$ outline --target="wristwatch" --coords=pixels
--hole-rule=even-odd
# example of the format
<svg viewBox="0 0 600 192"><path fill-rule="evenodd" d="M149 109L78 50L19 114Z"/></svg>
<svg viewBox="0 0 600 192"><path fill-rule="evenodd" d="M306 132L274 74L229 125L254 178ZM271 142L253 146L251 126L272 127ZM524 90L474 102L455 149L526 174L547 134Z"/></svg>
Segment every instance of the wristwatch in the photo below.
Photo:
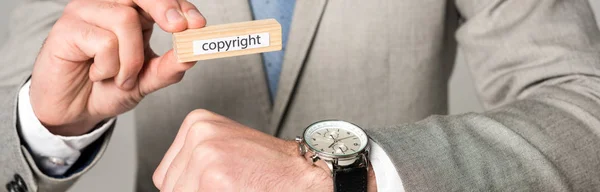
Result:
<svg viewBox="0 0 600 192"><path fill-rule="evenodd" d="M368 153L369 149L368 144L368 137L364 131L358 126L348 122L336 120L326 120L317 122L312 124L305 129L302 137L297 137L296 140L300 145L300 151L301 155L308 154L314 163L321 159L327 164L331 171L333 179L335 192L367 192Z"/></svg>

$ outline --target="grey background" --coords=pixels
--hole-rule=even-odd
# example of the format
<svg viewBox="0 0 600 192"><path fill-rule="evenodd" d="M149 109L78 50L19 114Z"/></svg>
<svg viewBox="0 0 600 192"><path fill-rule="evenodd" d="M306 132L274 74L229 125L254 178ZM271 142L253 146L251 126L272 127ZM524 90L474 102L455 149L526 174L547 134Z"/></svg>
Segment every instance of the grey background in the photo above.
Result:
<svg viewBox="0 0 600 192"><path fill-rule="evenodd" d="M90 172L83 176L80 180L70 191L77 192L83 191L92 192L117 191L133 191L135 171L135 160L134 123L132 117L132 111L120 116L118 124L107 151L102 159ZM450 103L450 114L457 114L467 112L481 112L482 108L476 95L471 76L459 52L454 72L449 83L450 89L449 99ZM0 44L3 44L7 37L8 18L10 14L10 10L16 6L19 0L3 0L0 4ZM595 11L600 11L600 1L596 1L592 0L591 3ZM596 13L596 19L600 18Z"/></svg>

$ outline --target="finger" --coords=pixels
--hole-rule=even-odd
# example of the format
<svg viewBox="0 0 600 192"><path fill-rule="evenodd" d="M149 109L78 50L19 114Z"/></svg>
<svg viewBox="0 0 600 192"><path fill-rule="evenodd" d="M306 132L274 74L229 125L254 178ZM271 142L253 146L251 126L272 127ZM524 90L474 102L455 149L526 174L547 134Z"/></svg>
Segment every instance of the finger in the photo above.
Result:
<svg viewBox="0 0 600 192"><path fill-rule="evenodd" d="M151 16L151 17L164 31L169 32L178 32L187 29L187 21L185 17L178 1L176 0L164 0L160 1L152 0L133 0L133 2ZM118 0L121 1L130 1L128 0Z"/></svg>
<svg viewBox="0 0 600 192"><path fill-rule="evenodd" d="M91 45L96 47L97 51L92 64L90 68L89 76L92 81L96 82L115 77L119 73L120 65L118 49L118 42L117 38L114 34L110 32L94 26L89 26L96 29L94 33L90 35L98 36L96 41L100 41L99 44ZM89 42L93 42L94 37L87 38Z"/></svg>
<svg viewBox="0 0 600 192"><path fill-rule="evenodd" d="M154 183L157 188L161 188L164 179L169 167L173 161L180 152L183 147L187 137L190 129L196 122L205 121L221 121L226 122L231 120L219 115L206 110L199 109L194 111L187 115L178 132L173 143L167 151L161 162L155 171L153 178Z"/></svg>
<svg viewBox="0 0 600 192"><path fill-rule="evenodd" d="M179 156L174 160L179 160L179 158L184 158L188 161L185 161L184 169L180 171L171 171L170 169L165 178L170 180L166 180L161 191L233 191L231 190L215 190L215 188L221 188L225 185L231 185L232 183L225 180L226 172L222 167L231 165L225 162L229 155L223 152L223 145L218 143L223 141L218 142L213 142L196 145L191 152L184 156ZM208 184L211 189L206 189Z"/></svg>
<svg viewBox="0 0 600 192"><path fill-rule="evenodd" d="M204 172L204 168L203 163L205 162L197 161L191 161L186 167L181 175L178 180L173 189L175 191L200 191L201 176Z"/></svg>
<svg viewBox="0 0 600 192"><path fill-rule="evenodd" d="M113 77L117 75L120 67L119 66L118 41L116 36L112 33L108 31L89 24L82 23L83 28L78 29L82 31L78 35L74 35L77 46L87 55L94 59L89 72L90 81L99 81Z"/></svg>
<svg viewBox="0 0 600 192"><path fill-rule="evenodd" d="M189 69L194 66L197 62L190 62L182 63L178 62L174 54L173 50L171 50L159 57L153 57L147 62L143 72L140 74L139 81L140 90L142 95L146 95L160 89L181 81L185 73L185 71Z"/></svg>
<svg viewBox="0 0 600 192"><path fill-rule="evenodd" d="M140 19L142 26L142 30L144 46L144 49L150 49L150 40L153 32L153 28L154 24L152 21L148 20L141 15L140 14ZM149 59L152 57L147 57L145 58ZM147 51L143 51L146 53L147 55Z"/></svg>
<svg viewBox="0 0 600 192"><path fill-rule="evenodd" d="M57 32L72 40L73 45L78 48L85 57L79 59L86 60L93 57L94 61L89 71L89 78L93 81L98 81L114 77L118 73L119 69L118 40L116 36L111 32L76 19L67 19L59 22L58 25L68 25L72 27L57 27L55 28L64 30Z"/></svg>
<svg viewBox="0 0 600 192"><path fill-rule="evenodd" d="M180 5L182 10L184 14L187 19L188 28L193 29L204 27L206 24L206 20L204 16L200 13L196 7L196 6L189 2L184 0L180 0Z"/></svg>
<svg viewBox="0 0 600 192"><path fill-rule="evenodd" d="M189 163L191 163L192 154L194 150L201 143L206 140L201 139L197 136L191 136L196 134L192 134L188 133L185 143L179 153L178 153L170 164L162 182L161 190L166 191L172 191L176 183L181 177L182 174ZM199 170L193 170L196 171L201 171ZM194 127L191 128L194 129Z"/></svg>
<svg viewBox="0 0 600 192"><path fill-rule="evenodd" d="M119 72L114 81L124 90L130 90L136 85L138 74L142 67L144 62L144 46L141 22L138 13L134 8L122 5L112 2L105 2L101 1L92 3L84 2L71 3L68 10L73 12L86 22L113 32L117 36L120 64Z"/></svg>
<svg viewBox="0 0 600 192"><path fill-rule="evenodd" d="M195 159L203 159L210 158L206 154L212 154L213 159L217 153L212 153L209 151L217 149L213 147L208 147L200 148L199 145L206 144L203 146L209 146L209 142L213 141L217 138L222 138L226 137L230 138L235 136L229 129L233 124L230 120L220 121L212 121L203 121L197 122L190 126L187 132L183 146L179 151L173 160L168 166L168 168L162 183L162 190L171 191L179 179L180 179L185 167L191 162L192 158L196 155ZM210 150L208 151L200 151L202 150Z"/></svg>

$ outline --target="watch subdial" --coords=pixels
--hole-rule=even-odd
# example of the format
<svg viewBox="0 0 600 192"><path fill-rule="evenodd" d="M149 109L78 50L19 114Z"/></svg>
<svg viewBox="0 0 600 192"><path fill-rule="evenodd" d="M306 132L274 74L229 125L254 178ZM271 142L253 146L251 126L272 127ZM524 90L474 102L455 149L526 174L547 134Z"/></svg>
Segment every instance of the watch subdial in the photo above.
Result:
<svg viewBox="0 0 600 192"><path fill-rule="evenodd" d="M336 140L339 136L339 132L335 131L330 131L328 132L327 132L324 134L322 135L327 139Z"/></svg>
<svg viewBox="0 0 600 192"><path fill-rule="evenodd" d="M342 143L338 143L333 146L333 150L334 149L336 154L346 154L346 152L347 152L349 148L344 144Z"/></svg>

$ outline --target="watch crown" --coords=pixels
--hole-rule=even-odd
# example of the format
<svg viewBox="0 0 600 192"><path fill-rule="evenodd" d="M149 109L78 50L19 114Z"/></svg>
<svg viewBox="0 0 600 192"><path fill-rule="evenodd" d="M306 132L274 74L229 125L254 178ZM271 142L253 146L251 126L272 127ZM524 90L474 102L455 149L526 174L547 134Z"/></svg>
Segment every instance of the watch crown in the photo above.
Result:
<svg viewBox="0 0 600 192"><path fill-rule="evenodd" d="M310 157L313 163L319 160L320 159L318 155L316 154L314 154Z"/></svg>
<svg viewBox="0 0 600 192"><path fill-rule="evenodd" d="M299 137L296 137L295 140L298 144L300 156L304 156L305 155L307 151L306 148L303 143L303 138Z"/></svg>

